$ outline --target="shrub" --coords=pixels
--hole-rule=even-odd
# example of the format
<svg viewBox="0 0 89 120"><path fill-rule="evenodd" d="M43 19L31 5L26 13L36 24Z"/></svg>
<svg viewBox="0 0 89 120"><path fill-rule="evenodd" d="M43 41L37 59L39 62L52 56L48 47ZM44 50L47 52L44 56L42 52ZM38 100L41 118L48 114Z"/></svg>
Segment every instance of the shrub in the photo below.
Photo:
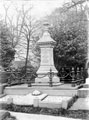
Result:
<svg viewBox="0 0 89 120"><path fill-rule="evenodd" d="M31 66L27 66L27 73L25 70L25 66L24 66L20 68L19 69L20 76L21 78L24 74L25 75L24 78L31 81L32 82L34 82L35 77L36 79L37 73L36 75L36 70L33 66L29 65ZM28 80L28 82L29 82L29 81Z"/></svg>
<svg viewBox="0 0 89 120"><path fill-rule="evenodd" d="M2 107L2 109L5 109L10 111L19 112L27 113L38 114L52 115L56 116L60 116L73 118L86 119L89 114L89 110L70 110L61 108L57 109L59 108L55 109L47 108L42 108L30 106L25 106L12 104L8 105L9 104L3 104Z"/></svg>
<svg viewBox="0 0 89 120"><path fill-rule="evenodd" d="M9 86L10 85L15 85L19 84L26 83L27 80L29 85L29 82L34 83L35 79L37 75L36 73L36 69L32 66L27 66L27 71L25 74L25 66L21 67L17 68L19 69L11 69L7 71L7 77Z"/></svg>

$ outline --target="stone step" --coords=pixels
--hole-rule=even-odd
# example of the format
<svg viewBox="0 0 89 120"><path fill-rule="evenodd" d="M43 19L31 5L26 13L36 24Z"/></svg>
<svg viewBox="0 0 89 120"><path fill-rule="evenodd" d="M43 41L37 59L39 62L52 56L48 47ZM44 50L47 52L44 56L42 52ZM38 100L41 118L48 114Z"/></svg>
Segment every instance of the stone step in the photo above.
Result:
<svg viewBox="0 0 89 120"><path fill-rule="evenodd" d="M78 90L78 96L81 98L89 97L89 88L82 88Z"/></svg>
<svg viewBox="0 0 89 120"><path fill-rule="evenodd" d="M89 84L84 84L83 87L85 88L89 88Z"/></svg>
<svg viewBox="0 0 89 120"><path fill-rule="evenodd" d="M47 86L49 87L45 86L44 87L38 86L28 87L24 85L25 86L18 86L6 87L4 91L5 94L18 95L24 95L30 93L31 93L35 90L38 90L42 92L43 93L47 93L49 95L56 95L60 96L58 95L67 96L72 96L76 94L77 94L77 89L72 89L70 88L69 90L68 86L66 89L65 86L63 90L63 87L61 90L60 86L52 87L51 87Z"/></svg>
<svg viewBox="0 0 89 120"><path fill-rule="evenodd" d="M52 88L51 86L50 88L49 84L44 83L46 84L41 83L43 84L35 83L37 84L32 84L32 87L30 88L35 88L33 87L37 88L41 88L45 89L43 88L50 89L54 90L52 89L57 90L76 90L82 88L83 87L82 83L81 85L78 85L74 87L73 88L71 84L57 83L53 84Z"/></svg>
<svg viewBox="0 0 89 120"><path fill-rule="evenodd" d="M51 85L48 83L33 83L32 86L42 86L40 87L45 86L47 87ZM59 86L63 84L64 83L58 83L60 82L56 83L52 83L52 87L57 86Z"/></svg>

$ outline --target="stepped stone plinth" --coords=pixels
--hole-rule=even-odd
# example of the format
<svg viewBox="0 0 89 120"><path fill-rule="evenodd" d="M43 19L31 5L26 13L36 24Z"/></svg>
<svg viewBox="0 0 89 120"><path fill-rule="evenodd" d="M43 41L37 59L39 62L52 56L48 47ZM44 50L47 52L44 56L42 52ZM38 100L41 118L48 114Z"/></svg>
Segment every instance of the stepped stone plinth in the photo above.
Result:
<svg viewBox="0 0 89 120"><path fill-rule="evenodd" d="M53 77L52 81L54 82L58 82L56 83L60 82L59 78L57 76L57 71L54 65L53 53L53 49L56 43L51 37L49 32L48 31L49 24L47 23L44 24L45 29L42 37L37 41L37 45L40 47L41 53L41 59L40 66L37 72L38 76L35 80L35 83L39 83L37 82L44 83L49 83L49 74L48 73L50 72L50 68L53 73L54 74Z"/></svg>

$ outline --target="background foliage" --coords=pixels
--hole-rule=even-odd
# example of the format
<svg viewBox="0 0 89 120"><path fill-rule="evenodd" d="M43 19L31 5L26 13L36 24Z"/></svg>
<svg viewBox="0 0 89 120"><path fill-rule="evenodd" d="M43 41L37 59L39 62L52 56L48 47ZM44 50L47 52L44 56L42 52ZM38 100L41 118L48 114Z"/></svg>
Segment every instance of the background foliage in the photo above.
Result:
<svg viewBox="0 0 89 120"><path fill-rule="evenodd" d="M1 45L0 49L1 47L0 53L1 51L1 55L0 59L2 60L0 60L2 67L4 67L5 70L6 68L10 67L10 65L13 59L14 59L15 51L12 46L11 43L11 39L10 38L11 34L9 30L9 28L5 27L7 26L2 23L4 22L0 22L0 41Z"/></svg>
<svg viewBox="0 0 89 120"><path fill-rule="evenodd" d="M54 57L55 65L57 68L65 66L63 67L65 67L68 66L66 67L72 66L77 67L75 66L80 66L84 67L86 63L87 57L87 22L85 14L85 11L81 9L78 9L78 11L74 10L76 9L68 10L65 12L63 7L58 9L56 9L49 17L48 15L48 19L52 24L53 25L52 28L54 29L50 29L50 31L51 35L56 42L56 45L54 51Z"/></svg>

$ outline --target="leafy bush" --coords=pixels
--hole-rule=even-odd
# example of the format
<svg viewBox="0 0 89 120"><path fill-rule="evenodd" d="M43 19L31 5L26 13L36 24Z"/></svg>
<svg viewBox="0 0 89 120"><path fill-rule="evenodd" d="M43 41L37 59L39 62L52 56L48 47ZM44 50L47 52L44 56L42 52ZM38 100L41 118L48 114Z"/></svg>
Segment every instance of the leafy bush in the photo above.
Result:
<svg viewBox="0 0 89 120"><path fill-rule="evenodd" d="M9 85L14 85L24 83L26 83L27 80L29 85L29 82L33 83L34 82L37 75L36 74L36 69L32 66L27 66L27 73L25 70L25 66L21 67L17 68L19 69L11 69L7 71L7 77Z"/></svg>
<svg viewBox="0 0 89 120"><path fill-rule="evenodd" d="M47 17L49 22L53 24L53 29L50 29L50 32L52 37L56 42L57 43L54 49L54 62L57 69L60 67L71 66L85 66L87 54L87 30L86 28L87 24L86 20L85 11L81 9L76 11L74 7L73 8L69 10L69 9L65 12L64 13L65 6L64 8L65 4L63 7L55 9L55 10L51 15Z"/></svg>
<svg viewBox="0 0 89 120"><path fill-rule="evenodd" d="M27 73L25 70L25 66L24 66L20 68L19 67L20 76L21 78L24 74L25 75L24 78L27 78L25 79L32 81L30 82L34 82L35 77L36 79L37 73L36 75L36 70L33 66L29 65L31 66L27 66Z"/></svg>
<svg viewBox="0 0 89 120"><path fill-rule="evenodd" d="M1 61L0 61L3 68L4 66L4 70L5 69L10 66L11 63L14 58L15 53L15 49L13 48L12 43L11 37L12 35L8 27L4 24L3 23L1 20L0 25L0 37L1 47L0 45L1 49L1 52L0 50L1 54Z"/></svg>

